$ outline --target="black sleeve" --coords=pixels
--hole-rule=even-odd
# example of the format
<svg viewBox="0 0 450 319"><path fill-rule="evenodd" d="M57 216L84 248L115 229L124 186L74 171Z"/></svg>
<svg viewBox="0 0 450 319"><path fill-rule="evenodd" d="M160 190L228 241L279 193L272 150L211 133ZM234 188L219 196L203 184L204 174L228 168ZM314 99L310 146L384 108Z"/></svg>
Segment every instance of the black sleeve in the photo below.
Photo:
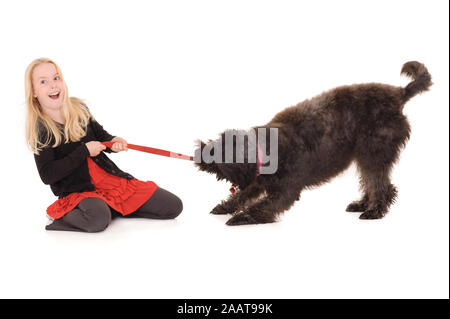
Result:
<svg viewBox="0 0 450 319"><path fill-rule="evenodd" d="M73 170L79 167L85 161L87 156L89 156L89 151L85 144L82 142L78 147L65 157L57 160L55 159L54 150L52 147L46 147L37 154L34 155L39 174L44 184L53 184L71 174Z"/></svg>
<svg viewBox="0 0 450 319"><path fill-rule="evenodd" d="M90 120L90 124L98 141L103 142L107 141L111 141L115 136L113 136L103 129L103 126L98 123L95 119L91 118Z"/></svg>
<svg viewBox="0 0 450 319"><path fill-rule="evenodd" d="M103 126L98 123L95 119L91 118L90 120L90 124L98 141L102 142L106 141L110 141L116 136L113 136L103 129ZM103 151L109 153L113 153L113 151L109 148L107 148Z"/></svg>

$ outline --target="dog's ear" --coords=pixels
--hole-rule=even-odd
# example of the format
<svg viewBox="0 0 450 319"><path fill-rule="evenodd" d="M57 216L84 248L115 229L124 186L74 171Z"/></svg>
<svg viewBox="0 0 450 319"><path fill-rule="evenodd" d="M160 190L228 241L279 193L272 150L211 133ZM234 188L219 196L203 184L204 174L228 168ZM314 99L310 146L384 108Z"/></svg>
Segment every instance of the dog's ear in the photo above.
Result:
<svg viewBox="0 0 450 319"><path fill-rule="evenodd" d="M255 171L256 169L256 164L242 163L219 163L215 165L217 165L218 171L219 169L221 174L217 173L218 179L223 179L227 180L232 183L236 184L242 189L248 186L256 177Z"/></svg>
<svg viewBox="0 0 450 319"><path fill-rule="evenodd" d="M232 163L226 163L224 157L222 163L218 163L217 166L226 180L238 185L242 189L248 186L256 177L257 164L253 162L254 161L249 159L249 147L255 147L255 145L249 142L248 138L245 136L243 147L245 148L237 150L237 143L236 138L233 138L233 158ZM242 153L243 157L243 162L237 162L237 152ZM223 154L225 154L225 150L223 148Z"/></svg>

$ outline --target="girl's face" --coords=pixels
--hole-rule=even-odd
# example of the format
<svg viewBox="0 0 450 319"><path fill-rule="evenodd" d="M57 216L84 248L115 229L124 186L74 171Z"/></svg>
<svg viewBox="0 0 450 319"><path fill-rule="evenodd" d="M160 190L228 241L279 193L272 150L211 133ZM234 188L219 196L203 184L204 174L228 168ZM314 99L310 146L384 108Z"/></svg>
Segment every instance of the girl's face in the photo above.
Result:
<svg viewBox="0 0 450 319"><path fill-rule="evenodd" d="M43 108L45 112L45 110L60 110L64 98L65 92L63 82L60 76L57 72L56 67L51 63L42 63L35 67L32 74L33 88L33 93L35 98L37 98L40 104Z"/></svg>

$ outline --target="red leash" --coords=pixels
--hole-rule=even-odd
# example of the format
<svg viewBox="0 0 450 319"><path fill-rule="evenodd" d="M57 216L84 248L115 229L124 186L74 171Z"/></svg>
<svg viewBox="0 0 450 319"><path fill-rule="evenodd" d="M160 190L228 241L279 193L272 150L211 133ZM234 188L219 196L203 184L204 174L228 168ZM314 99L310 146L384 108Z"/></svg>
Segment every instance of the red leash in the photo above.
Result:
<svg viewBox="0 0 450 319"><path fill-rule="evenodd" d="M150 153L163 156L181 159L194 161L192 156L185 155L178 153L176 153L165 150L154 148L142 146L131 144L127 144L128 149L133 149L139 151ZM103 142L101 143L110 148L112 148L113 143L115 142Z"/></svg>
<svg viewBox="0 0 450 319"><path fill-rule="evenodd" d="M172 152L165 150L154 148L142 146L131 144L127 144L128 149L133 149L139 151L150 153L163 156L193 161L193 157L191 156L181 154ZM258 153L257 166L258 170L257 173L257 177L260 173L259 172L262 164L261 161L261 150L258 145ZM231 189L230 187L230 191L233 195L237 191L238 185L233 183ZM112 145L116 142L102 142L102 144L109 148L112 148Z"/></svg>

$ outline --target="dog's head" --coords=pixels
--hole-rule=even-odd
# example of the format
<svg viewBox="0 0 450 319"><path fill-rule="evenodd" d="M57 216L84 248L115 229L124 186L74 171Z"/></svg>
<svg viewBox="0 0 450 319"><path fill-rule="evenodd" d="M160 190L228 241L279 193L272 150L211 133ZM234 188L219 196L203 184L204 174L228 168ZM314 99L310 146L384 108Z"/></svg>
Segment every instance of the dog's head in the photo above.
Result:
<svg viewBox="0 0 450 319"><path fill-rule="evenodd" d="M206 143L201 141L197 141L197 146L195 164L200 170L216 175L217 180L226 180L237 185L242 189L249 185L257 176L258 170L255 157L251 152L256 151L256 142L248 138L245 131L230 130L221 134L221 137L215 140L210 140Z"/></svg>

